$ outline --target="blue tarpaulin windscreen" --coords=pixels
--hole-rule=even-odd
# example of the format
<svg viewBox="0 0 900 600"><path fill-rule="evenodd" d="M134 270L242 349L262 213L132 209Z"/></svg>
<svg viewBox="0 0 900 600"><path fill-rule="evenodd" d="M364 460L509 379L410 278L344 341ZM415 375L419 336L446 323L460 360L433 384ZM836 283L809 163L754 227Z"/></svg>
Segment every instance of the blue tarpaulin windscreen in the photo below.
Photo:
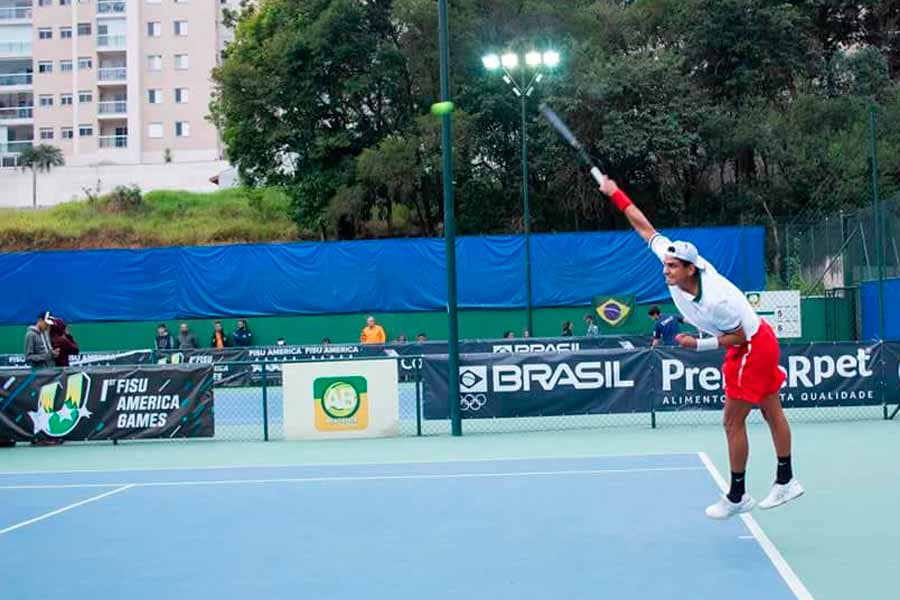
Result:
<svg viewBox="0 0 900 600"><path fill-rule="evenodd" d="M159 320L198 317L444 310L446 305L445 253L443 240L418 238L345 242L266 244L136 250L94 250L12 253L0 254L0 285L4 298L0 305L0 324L32 323L39 311L48 308L71 322ZM538 307L589 305L593 296L601 294L633 294L639 303L663 301L669 298L658 260L631 231L532 235L533 303ZM460 237L456 244L461 308L518 308L526 304L523 236ZM669 238L690 240L717 269L744 290L764 289L764 228L756 227L667 230Z"/></svg>
<svg viewBox="0 0 900 600"><path fill-rule="evenodd" d="M879 284L876 280L862 283L860 287L861 319L862 339L867 340L881 339L881 321L879 305ZM896 341L900 340L900 312L892 310L893 305L900 296L900 279L896 278L884 279L883 285L884 323L884 340Z"/></svg>

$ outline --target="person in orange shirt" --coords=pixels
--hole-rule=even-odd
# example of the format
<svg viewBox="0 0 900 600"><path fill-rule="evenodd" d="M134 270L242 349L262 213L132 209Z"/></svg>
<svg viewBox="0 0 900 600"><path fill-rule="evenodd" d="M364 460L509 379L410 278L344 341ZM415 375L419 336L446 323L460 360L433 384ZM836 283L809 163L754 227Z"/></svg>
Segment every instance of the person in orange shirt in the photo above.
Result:
<svg viewBox="0 0 900 600"><path fill-rule="evenodd" d="M360 342L364 344L384 344L386 341L386 333L382 326L378 325L374 317L369 315L366 320L366 325L362 330L360 336Z"/></svg>

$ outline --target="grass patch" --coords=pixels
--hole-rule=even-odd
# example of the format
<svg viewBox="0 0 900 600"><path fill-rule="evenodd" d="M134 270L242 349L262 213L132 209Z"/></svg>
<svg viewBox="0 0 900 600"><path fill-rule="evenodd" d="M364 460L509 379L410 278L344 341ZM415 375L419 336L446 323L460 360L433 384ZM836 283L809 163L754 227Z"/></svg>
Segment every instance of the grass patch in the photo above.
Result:
<svg viewBox="0 0 900 600"><path fill-rule="evenodd" d="M94 199L67 203L44 209L34 210L0 209L0 251L14 251L48 249L139 247L290 241L303 238L290 216L289 198L278 189L253 190L238 188L209 193L196 193L176 191L154 191L137 198L132 195L124 198L113 193Z"/></svg>

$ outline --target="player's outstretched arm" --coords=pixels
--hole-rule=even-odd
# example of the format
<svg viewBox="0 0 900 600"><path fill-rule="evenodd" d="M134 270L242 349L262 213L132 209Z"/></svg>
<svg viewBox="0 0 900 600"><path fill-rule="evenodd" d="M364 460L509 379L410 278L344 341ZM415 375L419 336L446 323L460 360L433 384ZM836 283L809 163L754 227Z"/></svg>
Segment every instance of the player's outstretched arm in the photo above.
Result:
<svg viewBox="0 0 900 600"><path fill-rule="evenodd" d="M657 233L652 225L640 209L635 206L625 193L619 187L615 181L607 177L604 181L600 189L621 212L625 215L632 227L645 241L649 242Z"/></svg>

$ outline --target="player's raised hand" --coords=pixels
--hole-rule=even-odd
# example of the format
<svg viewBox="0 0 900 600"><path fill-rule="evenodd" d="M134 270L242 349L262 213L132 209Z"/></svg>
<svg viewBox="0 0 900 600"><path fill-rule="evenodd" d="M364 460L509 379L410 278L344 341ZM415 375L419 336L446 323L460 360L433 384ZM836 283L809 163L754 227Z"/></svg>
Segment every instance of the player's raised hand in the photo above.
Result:
<svg viewBox="0 0 900 600"><path fill-rule="evenodd" d="M683 348L690 349L697 349L697 338L688 334L680 334L676 335L675 340L677 344Z"/></svg>
<svg viewBox="0 0 900 600"><path fill-rule="evenodd" d="M601 192L608 197L611 197L619 188L616 182L612 179L608 177L605 177L601 186L600 187Z"/></svg>

